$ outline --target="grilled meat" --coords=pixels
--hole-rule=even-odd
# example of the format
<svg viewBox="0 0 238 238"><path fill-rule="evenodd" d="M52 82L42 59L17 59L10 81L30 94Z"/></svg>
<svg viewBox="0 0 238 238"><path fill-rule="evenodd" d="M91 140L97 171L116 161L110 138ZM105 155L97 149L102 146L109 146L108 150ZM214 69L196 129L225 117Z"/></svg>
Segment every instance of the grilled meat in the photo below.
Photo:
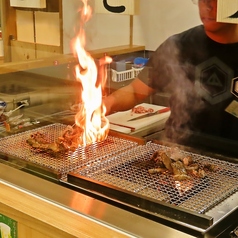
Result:
<svg viewBox="0 0 238 238"><path fill-rule="evenodd" d="M168 169L159 167L157 168L153 168L148 170L150 174L160 173L164 173L168 171L166 170Z"/></svg>
<svg viewBox="0 0 238 238"><path fill-rule="evenodd" d="M33 134L32 134L28 140L27 138L27 143L33 148L39 150L37 151L41 151L57 153L60 151L60 147L59 144L55 143L56 142L51 143L49 142L44 134L37 132Z"/></svg>
<svg viewBox="0 0 238 238"><path fill-rule="evenodd" d="M190 179L192 175L199 178L203 178L207 175L206 174L204 169L208 169L206 170L211 171L215 168L211 164L203 163L200 166L198 163L194 162L191 156L184 156L178 148L175 148L174 150L168 151L159 150L154 152L151 157L151 159L155 164L156 167L148 170L148 172L152 174L157 173L163 173L168 172L172 174L175 180L180 181Z"/></svg>
<svg viewBox="0 0 238 238"><path fill-rule="evenodd" d="M199 165L196 163L195 163L188 165L184 164L185 168L187 171L191 171L198 170L199 169Z"/></svg>
<svg viewBox="0 0 238 238"><path fill-rule="evenodd" d="M151 159L152 160L156 163L158 162L156 161L160 161L160 152L162 151L157 151L159 150L156 151L152 154Z"/></svg>
<svg viewBox="0 0 238 238"><path fill-rule="evenodd" d="M193 163L193 159L189 156L185 156L187 157L182 158L182 160L185 166L188 166L192 164Z"/></svg>
<svg viewBox="0 0 238 238"><path fill-rule="evenodd" d="M175 180L182 181L180 180L185 180L190 178L191 177L187 175L187 172L185 168L183 163L181 161L177 161L172 163L171 164L171 165L173 172Z"/></svg>
<svg viewBox="0 0 238 238"><path fill-rule="evenodd" d="M158 151L160 150L156 151L152 154L151 159L156 165L158 167L165 168L165 166L162 160L162 154L166 152L162 151Z"/></svg>
<svg viewBox="0 0 238 238"><path fill-rule="evenodd" d="M182 160L183 159L183 155L179 149L178 147L175 147L171 149L168 155L169 155L172 160L175 161Z"/></svg>
<svg viewBox="0 0 238 238"><path fill-rule="evenodd" d="M204 169L208 169L207 170L212 172L217 170L218 168L213 164L206 162L204 162L203 164L202 162Z"/></svg>
<svg viewBox="0 0 238 238"><path fill-rule="evenodd" d="M26 141L33 149L37 149L37 151L42 152L47 152L52 154L56 154L60 152L62 152L73 151L77 149L81 141L82 128L76 127L67 126L65 130L63 132L62 136L58 137L56 141L52 142L49 141L45 135L39 132L32 134L31 135Z"/></svg>
<svg viewBox="0 0 238 238"><path fill-rule="evenodd" d="M173 171L173 169L171 165L172 165L172 161L168 155L164 152L164 153L161 154L161 159L165 167L171 172Z"/></svg>
<svg viewBox="0 0 238 238"><path fill-rule="evenodd" d="M73 151L77 149L80 144L82 144L82 134L83 130L79 127L77 127L67 126L63 133L63 135L59 137L57 143L61 145L67 150Z"/></svg>
<svg viewBox="0 0 238 238"><path fill-rule="evenodd" d="M192 174L197 177L202 178L203 178L207 175L206 174L204 170L199 168L198 170L192 170Z"/></svg>

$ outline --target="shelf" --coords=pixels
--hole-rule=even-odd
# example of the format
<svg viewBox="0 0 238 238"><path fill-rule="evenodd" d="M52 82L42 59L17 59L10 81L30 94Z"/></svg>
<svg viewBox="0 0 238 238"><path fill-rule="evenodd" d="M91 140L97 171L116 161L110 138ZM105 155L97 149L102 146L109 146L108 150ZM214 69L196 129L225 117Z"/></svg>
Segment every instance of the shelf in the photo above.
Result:
<svg viewBox="0 0 238 238"><path fill-rule="evenodd" d="M63 54L56 54L55 56L41 59L28 60L19 62L13 62L0 64L0 74L26 70L36 68L46 67L51 66L63 64L76 61L77 60L73 54L61 55ZM133 46L127 45L123 45L125 46L121 46L105 48L90 51L89 53L91 54L93 58L100 58L104 56L105 54L109 56L113 56L123 54L136 52L145 50L144 46L131 45Z"/></svg>
<svg viewBox="0 0 238 238"><path fill-rule="evenodd" d="M145 50L145 46L133 45L121 45L123 46L118 46L114 47L104 48L90 51L91 55L95 58L100 58L104 56L106 54L110 56L118 55L123 54L136 52Z"/></svg>

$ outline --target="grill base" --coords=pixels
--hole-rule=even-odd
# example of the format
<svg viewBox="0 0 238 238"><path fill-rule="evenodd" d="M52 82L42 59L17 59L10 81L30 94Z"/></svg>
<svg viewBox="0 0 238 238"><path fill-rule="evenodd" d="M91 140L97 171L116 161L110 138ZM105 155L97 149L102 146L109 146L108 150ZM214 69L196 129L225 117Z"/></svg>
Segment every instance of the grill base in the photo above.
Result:
<svg viewBox="0 0 238 238"><path fill-rule="evenodd" d="M20 163L23 169L29 169L39 174L44 174L48 176L54 175L60 182L74 185L79 189L90 191L95 191L96 194L117 201L121 204L128 204L141 212L147 211L147 215L152 216L158 219L158 215L167 216L173 219L177 219L189 224L205 228L209 227L212 223L213 218L204 214L213 208L238 190L238 165L234 163L180 150L184 156L191 156L196 162L202 166L205 161L216 166L219 170L207 172L205 179L194 177L186 181L176 182L171 174L149 174L148 170L154 166L150 160L152 154L157 150L170 151L170 147L150 142L144 144L143 140L136 139L127 135L110 133L107 140L84 147L79 147L76 151L53 156L49 154L33 151L26 141L32 133L40 132L47 136L50 142L55 141L60 135L67 125L59 124L53 124L21 133L0 139L0 153L5 156L5 160L15 160ZM9 150L9 145L15 149Z"/></svg>

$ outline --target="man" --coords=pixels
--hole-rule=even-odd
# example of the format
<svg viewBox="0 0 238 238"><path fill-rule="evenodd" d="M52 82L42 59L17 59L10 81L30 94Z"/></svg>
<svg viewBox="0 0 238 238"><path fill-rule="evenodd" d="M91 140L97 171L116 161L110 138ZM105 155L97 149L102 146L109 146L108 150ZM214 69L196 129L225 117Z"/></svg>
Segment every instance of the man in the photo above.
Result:
<svg viewBox="0 0 238 238"><path fill-rule="evenodd" d="M157 49L149 60L148 64L133 82L127 86L118 90L107 97L104 102L109 113L114 111L127 110L131 108L155 92L169 92L171 96L170 101L171 114L166 124L166 135L170 140L178 142L188 141L190 132L200 134L210 135L213 137L225 138L228 140L238 140L238 119L229 108L234 109L238 99L231 89L234 82L233 78L238 77L238 24L222 23L216 22L217 6L217 0L198 0L199 13L203 25L198 26L176 35L170 37L161 45Z"/></svg>

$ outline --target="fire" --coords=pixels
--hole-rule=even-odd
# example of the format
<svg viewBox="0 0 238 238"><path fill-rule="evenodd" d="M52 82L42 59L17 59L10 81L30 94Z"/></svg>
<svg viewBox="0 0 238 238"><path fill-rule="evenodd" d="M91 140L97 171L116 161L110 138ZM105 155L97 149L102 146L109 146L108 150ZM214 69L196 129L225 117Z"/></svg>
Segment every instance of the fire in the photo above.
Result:
<svg viewBox="0 0 238 238"><path fill-rule="evenodd" d="M75 71L77 80L81 82L82 88L80 110L75 117L75 124L83 130L83 134L81 139L82 145L92 144L92 143L106 139L109 129L109 124L108 120L105 116L106 112L106 109L102 102L102 92L106 81L107 75L105 66L111 62L111 58L106 56L99 60L99 64L98 68L94 60L91 56L85 49L85 32L83 27L86 22L90 19L92 13L92 9L87 3L88 0L82 0L83 4L83 7L81 11L81 17L80 28L79 33L75 41L75 49L79 63L76 67ZM99 67L99 74L98 74L98 69Z"/></svg>

